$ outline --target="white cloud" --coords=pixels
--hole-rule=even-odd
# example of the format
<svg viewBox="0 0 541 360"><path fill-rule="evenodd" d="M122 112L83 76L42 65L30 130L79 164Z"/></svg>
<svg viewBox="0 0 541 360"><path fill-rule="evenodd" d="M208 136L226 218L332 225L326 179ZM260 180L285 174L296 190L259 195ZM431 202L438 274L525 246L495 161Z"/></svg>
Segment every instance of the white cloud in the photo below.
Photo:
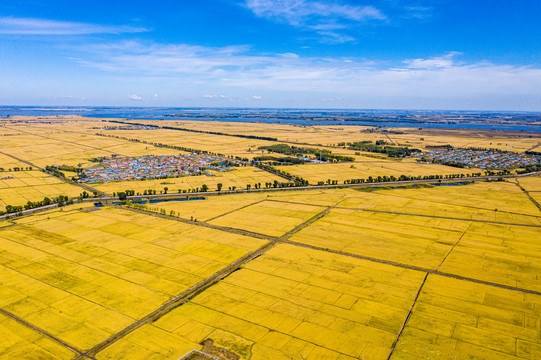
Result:
<svg viewBox="0 0 541 360"><path fill-rule="evenodd" d="M128 97L130 100L139 101L143 99L142 97L136 94L130 94L132 95L128 95Z"/></svg>
<svg viewBox="0 0 541 360"><path fill-rule="evenodd" d="M228 99L228 97L222 94L205 94L207 95L202 95L202 98L209 99Z"/></svg>
<svg viewBox="0 0 541 360"><path fill-rule="evenodd" d="M408 59L395 63L354 58L334 58L287 56L283 54L265 55L254 54L246 47L213 48L178 45L142 44L136 42L104 45L90 49L86 48L78 62L131 79L154 81L169 86L180 83L184 87L194 86L203 94L210 89L226 89L231 92L232 98L219 93L208 92L199 99L232 100L240 96L247 100L256 100L250 96L242 94L266 91L265 101L271 101L273 94L299 92L306 96L314 95L316 101L334 99L336 103L347 105L348 99L371 98L378 97L382 99L396 98L464 99L493 99L507 97L540 98L539 93L541 86L541 69L530 66L500 65L482 61L471 63L458 61L458 52L450 52L433 57Z"/></svg>
<svg viewBox="0 0 541 360"><path fill-rule="evenodd" d="M245 6L253 12L256 16L288 23L288 24L308 30L314 31L322 37L326 42L339 42L341 43L354 40L351 36L341 34L338 30L342 30L347 28L351 25L356 25L371 20L386 20L387 18L381 11L371 6L354 6L340 3L336 1L288 0L245 0Z"/></svg>
<svg viewBox="0 0 541 360"><path fill-rule="evenodd" d="M460 52L452 51L443 56L435 57L428 59L413 59L405 60L404 63L407 64L408 68L417 69L428 69L443 68L447 68L451 67L455 65L453 58L456 56L461 54Z"/></svg>
<svg viewBox="0 0 541 360"><path fill-rule="evenodd" d="M251 10L259 17L273 18L284 20L293 25L301 25L312 20L312 17L332 19L331 18L352 20L355 21L363 21L369 19L376 19L381 20L387 18L379 10L371 6L359 6L343 5L338 3L303 0L246 0L246 6Z"/></svg>
<svg viewBox="0 0 541 360"><path fill-rule="evenodd" d="M252 99L255 100L260 100L263 98L260 96L252 96Z"/></svg>
<svg viewBox="0 0 541 360"><path fill-rule="evenodd" d="M139 27L125 26L118 26L102 25L83 23L32 18L0 17L0 34L15 35L77 35L100 34L110 34L135 33L148 31L147 29Z"/></svg>

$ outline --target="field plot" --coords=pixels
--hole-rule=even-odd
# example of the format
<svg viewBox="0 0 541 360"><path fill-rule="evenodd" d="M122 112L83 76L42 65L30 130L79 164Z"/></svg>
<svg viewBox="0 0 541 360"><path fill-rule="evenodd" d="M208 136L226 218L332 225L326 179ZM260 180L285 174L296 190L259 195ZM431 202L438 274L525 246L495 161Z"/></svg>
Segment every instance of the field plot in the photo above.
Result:
<svg viewBox="0 0 541 360"><path fill-rule="evenodd" d="M444 360L458 360L475 359L484 360L539 359L541 355L541 297L458 280L429 275L407 325L398 343L392 359L399 360L433 359Z"/></svg>
<svg viewBox="0 0 541 360"><path fill-rule="evenodd" d="M496 192L503 187L498 183L477 183L460 186L418 186L405 189L381 190L377 189L371 192L363 191L354 191L338 206L350 208L440 217L448 217L461 219L498 222L518 224L541 225L541 212L536 212L528 198L515 186L503 186L509 191ZM470 201L463 200L469 197Z"/></svg>
<svg viewBox="0 0 541 360"><path fill-rule="evenodd" d="M189 302L175 309L151 325L146 325L127 336L97 355L97 359L120 359L134 353L142 359L149 358L155 353L156 358L175 359L191 349L190 345L209 338L241 355L243 359L262 360L319 359L386 359L424 277L422 273L287 245L278 245L263 256L251 262L216 285L204 291Z"/></svg>
<svg viewBox="0 0 541 360"><path fill-rule="evenodd" d="M215 121L162 121L163 125L206 131L219 131L228 134L236 134L262 136L275 138L279 141L318 145L330 145L342 142L347 142L367 140L387 140L386 136L382 133L367 133L362 131L370 127L358 126L305 126L278 124L250 123L227 122ZM140 121L144 123L149 123L146 121Z"/></svg>
<svg viewBox="0 0 541 360"><path fill-rule="evenodd" d="M172 209L176 215L186 219L192 217L200 221L206 221L240 209L266 200L281 201L290 201L302 204L324 206L330 206L335 204L350 194L357 194L357 192L349 189L341 189L325 190L316 190L291 191L283 192L279 191L273 192L260 192L212 196L208 196L204 200L192 201L166 201L153 204L147 204L147 209L164 209L168 215ZM231 219L229 225L236 227L236 222ZM268 211L273 211L270 207ZM250 208L246 211L250 212Z"/></svg>
<svg viewBox="0 0 541 360"><path fill-rule="evenodd" d="M527 191L532 192L541 192L541 177L537 176L530 176L526 177L523 177L518 179L518 183L524 187Z"/></svg>
<svg viewBox="0 0 541 360"><path fill-rule="evenodd" d="M458 244L445 260L439 270L443 271L482 280L541 292L541 248L539 243L541 227L534 228L521 226L472 223Z"/></svg>
<svg viewBox="0 0 541 360"><path fill-rule="evenodd" d="M407 197L413 199L421 199L432 202L489 210L505 211L519 215L526 215L541 216L541 212L515 184L508 182L491 182L477 181L473 184L462 186L440 186L436 188L430 188L418 187L414 189L396 189L383 191L378 191L379 193ZM454 216L451 212L448 216Z"/></svg>
<svg viewBox="0 0 541 360"><path fill-rule="evenodd" d="M396 129L404 132L404 134L388 134L392 139L400 143L410 143L414 147L420 148L427 145L438 146L449 144L455 147L468 148L466 147L485 148L494 148L506 151L523 152L535 146L541 141L541 137L537 134L526 134L518 132L463 129L449 129L425 128L421 130L408 128Z"/></svg>
<svg viewBox="0 0 541 360"><path fill-rule="evenodd" d="M60 360L65 359L72 359L75 353L54 341L0 313L0 332L2 335L0 342L0 359L11 359L15 360L22 359L56 359Z"/></svg>
<svg viewBox="0 0 541 360"><path fill-rule="evenodd" d="M418 176L455 174L477 172L475 169L461 169L442 165L428 164L421 164L408 160L400 162L390 160L388 161L353 163L317 164L293 165L276 167L279 169L301 177L307 180L312 184L317 184L318 181L337 180L341 184L344 180L355 179L382 176L393 176L398 177L401 175Z"/></svg>
<svg viewBox="0 0 541 360"><path fill-rule="evenodd" d="M184 131L159 129L150 131L130 130L114 130L101 133L105 134L143 140L153 143L161 143L169 145L180 145L184 147L229 155L252 158L266 152L267 151L257 150L259 146L266 146L275 144L275 142L253 139L248 139L229 136L196 133Z"/></svg>
<svg viewBox="0 0 541 360"><path fill-rule="evenodd" d="M199 221L205 221L239 209L243 207L251 205L264 200L269 196L265 193L253 194L239 194L231 195L209 196L203 200L191 201L167 201L154 204L147 204L147 208L155 208L164 209L168 215L172 209L176 215L182 218L193 218Z"/></svg>
<svg viewBox="0 0 541 360"><path fill-rule="evenodd" d="M81 212L74 206L18 220L18 225L0 229L0 307L5 310L81 349L87 349L156 309L167 300L219 270L238 258L264 244L261 240L136 213L126 210L110 208L89 212Z"/></svg>
<svg viewBox="0 0 541 360"><path fill-rule="evenodd" d="M518 183L524 188L528 191L529 195L538 203L541 204L541 177L526 177L518 179Z"/></svg>
<svg viewBox="0 0 541 360"><path fill-rule="evenodd" d="M8 172L15 167L24 168L28 167L29 165L16 160L11 157L5 155L0 153L0 168L4 169L0 171L3 171ZM6 176L4 175L0 175L0 177Z"/></svg>
<svg viewBox="0 0 541 360"><path fill-rule="evenodd" d="M330 206L335 205L346 198L359 193L354 190L345 188L343 189L319 189L298 191L276 192L268 194L268 199L270 200L287 202L300 203L309 205Z"/></svg>
<svg viewBox="0 0 541 360"><path fill-rule="evenodd" d="M329 213L308 227L293 235L290 240L296 242L339 251L429 268L436 268L469 226L469 222L402 215L366 212L346 209L333 209Z"/></svg>
<svg viewBox="0 0 541 360"><path fill-rule="evenodd" d="M339 125L319 126L302 126L278 124L244 123L207 121L163 121L167 125L206 131L220 131L225 133L274 137L283 142L293 142L317 145L335 145L342 142L371 141L382 140L415 148L423 148L427 145L443 145L450 144L456 147L472 147L495 148L508 151L522 152L535 146L541 141L541 137L536 134L527 134L516 132L497 132L486 130L430 128L419 129L415 128L395 128L391 130L402 133L400 134L389 132L385 133L380 131L366 132L371 127L350 125L343 126Z"/></svg>
<svg viewBox="0 0 541 360"><path fill-rule="evenodd" d="M19 158L32 162L37 166L44 167L48 165L61 165L65 164L74 166L81 164L86 167L92 164L87 161L95 157L117 154L127 156L138 156L150 154L155 155L162 155L179 154L181 151L164 148L157 148L151 145L130 142L124 140L93 135L96 130L85 130L89 133L77 133L62 131L54 128L41 128L18 125L13 128L20 128L27 132L21 135L5 137L2 144L2 151Z"/></svg>
<svg viewBox="0 0 541 360"><path fill-rule="evenodd" d="M288 182L288 180L259 169L254 167L240 167L230 171L210 171L214 176L205 175L191 176L153 180L133 181L122 181L99 184L92 184L94 188L98 189L107 193L122 191L129 189L135 190L136 193L143 194L144 190L156 190L158 194L167 187L169 193L175 193L180 189L184 190L201 188L203 184L207 185L210 191L217 191L217 184L221 183L223 186L222 190L227 190L231 187L235 186L239 189L245 189L249 183L253 189L255 184L261 183L263 188L266 182Z"/></svg>
<svg viewBox="0 0 541 360"><path fill-rule="evenodd" d="M78 196L83 190L77 186L63 182L57 178L39 171L14 171L10 172L0 172L0 178L5 178L0 181L0 208L4 208L7 205L22 205L27 203L27 201L39 201L46 197L53 198L59 195L65 195L71 197Z"/></svg>
<svg viewBox="0 0 541 360"><path fill-rule="evenodd" d="M309 205L282 203L266 201L258 203L224 215L209 222L211 224L241 229L273 236L280 236L314 216L323 210L322 208Z"/></svg>

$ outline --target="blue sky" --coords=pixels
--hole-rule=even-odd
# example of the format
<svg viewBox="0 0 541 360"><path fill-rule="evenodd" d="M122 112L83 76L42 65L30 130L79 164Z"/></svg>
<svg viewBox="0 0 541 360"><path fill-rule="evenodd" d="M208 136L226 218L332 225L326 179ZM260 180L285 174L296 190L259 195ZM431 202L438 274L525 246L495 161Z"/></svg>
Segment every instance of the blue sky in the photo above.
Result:
<svg viewBox="0 0 541 360"><path fill-rule="evenodd" d="M271 107L521 110L541 111L541 0L504 1L500 0L356 0L292 0L120 1L5 0L0 3L0 104L10 105Z"/></svg>

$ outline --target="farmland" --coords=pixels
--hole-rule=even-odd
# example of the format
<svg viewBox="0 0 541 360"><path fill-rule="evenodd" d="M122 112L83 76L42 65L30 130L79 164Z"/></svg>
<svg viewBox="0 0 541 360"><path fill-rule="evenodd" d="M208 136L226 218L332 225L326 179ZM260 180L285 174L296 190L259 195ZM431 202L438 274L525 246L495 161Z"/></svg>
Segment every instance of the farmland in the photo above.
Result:
<svg viewBox="0 0 541 360"><path fill-rule="evenodd" d="M404 144L412 147L423 148L427 145L443 145L450 144L456 147L479 147L522 152L539 144L540 136L533 134L525 134L518 132L501 133L484 130L438 129L429 129L401 128L395 129L395 133L376 131L370 131L371 127L346 125L314 126L298 126L275 124L247 123L230 123L207 121L174 121L170 120L160 123L164 125L203 131L219 131L229 134L256 135L276 138L280 141L287 142L309 144L334 145L344 142L390 140L398 144ZM140 120L139 123L148 123L148 121Z"/></svg>
<svg viewBox="0 0 541 360"><path fill-rule="evenodd" d="M4 208L7 205L22 205L30 201L42 200L45 196L52 198L61 195L65 195L73 197L78 195L83 190L74 185L63 182L57 178L39 171L12 171L10 172L0 172L0 207Z"/></svg>
<svg viewBox="0 0 541 360"><path fill-rule="evenodd" d="M461 169L442 165L426 164L419 164L408 161L399 162L386 160L388 161L375 161L348 163L326 164L310 164L290 166L280 166L276 168L307 179L312 184L317 184L318 181L337 180L340 184L345 180L363 178L383 176L391 176L400 177L401 175L420 176L460 174L470 174L479 170L473 169Z"/></svg>
<svg viewBox="0 0 541 360"><path fill-rule="evenodd" d="M110 195L129 190L142 199L129 199L125 204L117 197L103 197L0 221L0 359L136 359L177 360L194 349L206 351L225 360L288 360L537 359L541 357L541 251L539 244L541 225L541 179L536 175L467 180L451 184L440 178L431 182L360 184L345 188L312 187L267 190L265 184L290 181L235 157L261 156L259 147L276 141L135 126L122 130L116 122L66 117L45 124L2 120L0 159L0 207L64 194L72 198L94 189ZM401 134L364 131L367 127L309 127L205 122L196 129L233 134L275 137L283 141L330 145L340 142L386 139L420 146L437 142L470 145L483 144L527 150L539 139L500 134L445 132L439 139L435 131L408 130ZM159 159L190 157L180 147L219 153L243 164L230 170L204 169L210 174L157 179L75 183L43 170L46 165L63 166L68 179L79 174L69 169L96 167L97 156L119 161L147 156L160 171ZM353 162L275 166L279 169L306 179L311 183L383 176L416 176L470 173L478 170L419 163L413 158L391 159L381 154L356 154L347 148L329 147L334 153L355 156ZM195 129L198 122L166 121L162 123ZM194 192L206 185L211 192L220 184L221 193Z"/></svg>
<svg viewBox="0 0 541 360"><path fill-rule="evenodd" d="M261 245L261 240L225 233L210 229L200 229L193 226L141 215L115 209L87 212L79 210L74 206L66 210L53 212L46 218L24 218L17 226L0 229L2 288L2 309L22 318L80 349L88 348L120 330L158 307L164 302L241 256Z"/></svg>

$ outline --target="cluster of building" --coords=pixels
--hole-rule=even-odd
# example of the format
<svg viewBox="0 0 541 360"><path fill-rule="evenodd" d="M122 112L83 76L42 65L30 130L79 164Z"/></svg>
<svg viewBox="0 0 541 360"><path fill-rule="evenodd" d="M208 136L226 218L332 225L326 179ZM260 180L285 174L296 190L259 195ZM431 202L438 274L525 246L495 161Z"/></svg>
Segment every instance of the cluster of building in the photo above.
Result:
<svg viewBox="0 0 541 360"><path fill-rule="evenodd" d="M464 149L438 149L432 151L422 153L420 161L437 163L468 168L495 169L505 169L522 168L529 165L541 164L541 156L522 153L517 153L506 151L486 150Z"/></svg>
<svg viewBox="0 0 541 360"><path fill-rule="evenodd" d="M140 157L127 157L113 156L100 158L98 166L85 170L86 177L80 181L91 183L115 181L153 179L159 178L176 177L205 174L212 175L208 170L214 170L223 171L232 169L237 165L237 161L214 155L190 153L191 154L171 155L148 155Z"/></svg>
<svg viewBox="0 0 541 360"><path fill-rule="evenodd" d="M106 126L101 129L106 130L154 130L158 128L154 126L148 126L142 125L138 126L134 125L131 125L127 126Z"/></svg>

